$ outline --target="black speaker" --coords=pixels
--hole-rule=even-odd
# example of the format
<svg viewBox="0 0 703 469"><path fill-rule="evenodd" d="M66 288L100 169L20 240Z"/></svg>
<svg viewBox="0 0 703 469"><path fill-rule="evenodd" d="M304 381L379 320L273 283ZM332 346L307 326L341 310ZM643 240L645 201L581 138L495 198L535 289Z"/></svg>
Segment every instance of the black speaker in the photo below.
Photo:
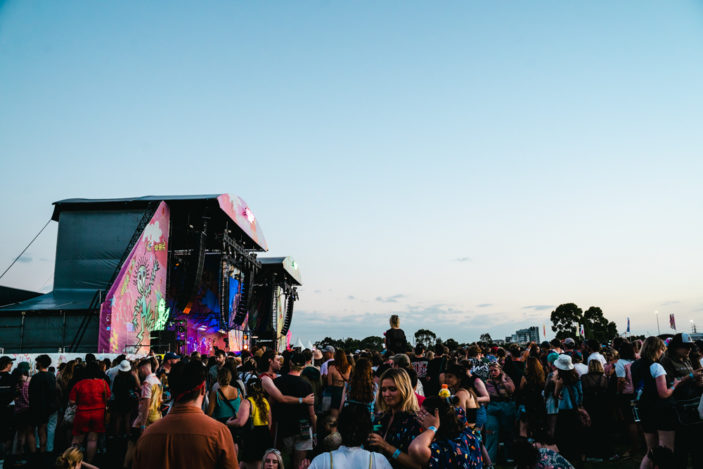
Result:
<svg viewBox="0 0 703 469"><path fill-rule="evenodd" d="M150 344L151 349L158 353L162 353L176 350L176 331L163 330L161 331L151 331L150 336L151 346Z"/></svg>

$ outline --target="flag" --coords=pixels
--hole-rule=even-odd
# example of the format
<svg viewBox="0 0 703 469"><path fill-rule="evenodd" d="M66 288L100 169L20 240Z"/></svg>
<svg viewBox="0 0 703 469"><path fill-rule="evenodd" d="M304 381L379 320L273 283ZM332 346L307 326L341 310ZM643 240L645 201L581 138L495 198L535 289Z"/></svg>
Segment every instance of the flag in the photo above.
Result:
<svg viewBox="0 0 703 469"><path fill-rule="evenodd" d="M671 328L675 330L676 330L675 315L672 313L669 318Z"/></svg>
<svg viewBox="0 0 703 469"><path fill-rule="evenodd" d="M630 333L630 319L631 318L627 317L627 328L626 332L629 333Z"/></svg>
<svg viewBox="0 0 703 469"><path fill-rule="evenodd" d="M543 336L546 340L546 326L547 325L543 324Z"/></svg>
<svg viewBox="0 0 703 469"><path fill-rule="evenodd" d="M580 335L581 337L585 337L585 331L584 326L582 323L580 326Z"/></svg>

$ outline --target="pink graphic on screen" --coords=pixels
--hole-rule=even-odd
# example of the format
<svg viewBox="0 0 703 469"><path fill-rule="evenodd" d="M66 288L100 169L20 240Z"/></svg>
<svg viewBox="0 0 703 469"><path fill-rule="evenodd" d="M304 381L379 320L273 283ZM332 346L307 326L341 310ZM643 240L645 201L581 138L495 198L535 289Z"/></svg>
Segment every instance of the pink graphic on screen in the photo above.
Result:
<svg viewBox="0 0 703 469"><path fill-rule="evenodd" d="M168 240L170 213L166 202L161 202L157 210L122 266L101 307L98 351L102 353L146 352L150 344L150 331L163 329L168 316L165 298L166 280L167 274Z"/></svg>

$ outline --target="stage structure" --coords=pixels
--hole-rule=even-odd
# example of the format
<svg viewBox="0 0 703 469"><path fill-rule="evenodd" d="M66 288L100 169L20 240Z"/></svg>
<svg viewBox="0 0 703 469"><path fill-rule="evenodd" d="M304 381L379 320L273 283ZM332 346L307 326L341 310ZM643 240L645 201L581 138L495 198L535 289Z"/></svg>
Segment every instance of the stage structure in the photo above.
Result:
<svg viewBox="0 0 703 469"><path fill-rule="evenodd" d="M56 202L52 219L59 222L54 287L52 292L0 307L0 346L7 352L57 352L145 353L149 350L211 353L215 347L227 350L240 350L250 344L250 319L254 319L262 340L279 343L285 340L297 294L295 287L301 284L297 264L290 258L259 259L256 254L269 250L260 226L251 210L241 198L224 194L196 196L151 196L127 199L70 199ZM285 302L283 319L267 310L250 311L263 292L265 285Z"/></svg>
<svg viewBox="0 0 703 469"><path fill-rule="evenodd" d="M282 350L287 345L286 338L290 330L293 312L294 303L298 298L297 287L303 285L297 263L290 257L282 257L280 258L261 258L261 273L256 278L254 288L254 296L249 324L253 342Z"/></svg>

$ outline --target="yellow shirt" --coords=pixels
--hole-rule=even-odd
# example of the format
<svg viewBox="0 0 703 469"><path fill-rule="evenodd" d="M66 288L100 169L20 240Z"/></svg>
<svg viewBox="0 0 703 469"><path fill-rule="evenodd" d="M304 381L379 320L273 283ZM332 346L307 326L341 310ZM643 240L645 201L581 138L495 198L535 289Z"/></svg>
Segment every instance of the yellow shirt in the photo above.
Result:
<svg viewBox="0 0 703 469"><path fill-rule="evenodd" d="M270 411L270 406L267 399L263 397L263 401L265 405L266 411L265 413L261 412L261 411L253 398L250 397L246 399L250 402L250 414L253 421L253 426L268 426L268 415Z"/></svg>

